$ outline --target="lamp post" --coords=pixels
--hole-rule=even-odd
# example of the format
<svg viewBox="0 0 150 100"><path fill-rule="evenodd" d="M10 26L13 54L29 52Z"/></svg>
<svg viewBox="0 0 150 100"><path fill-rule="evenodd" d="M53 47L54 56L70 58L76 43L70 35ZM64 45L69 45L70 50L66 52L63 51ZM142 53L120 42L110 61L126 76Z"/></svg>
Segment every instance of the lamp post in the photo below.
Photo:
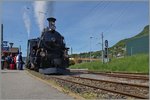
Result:
<svg viewBox="0 0 150 100"><path fill-rule="evenodd" d="M103 37L104 39L103 34L102 32L101 36L102 42L98 44L101 44L102 46L102 63L104 63L104 52L103 48L104 50L103 45ZM90 37L90 62L91 60L91 39L95 37ZM97 39L99 38L94 38Z"/></svg>
<svg viewBox="0 0 150 100"><path fill-rule="evenodd" d="M104 63L104 52L103 48L104 50L103 45L103 32L101 35L101 39L102 39L101 43L97 43L102 45L102 51L101 49L102 55L102 63ZM94 38L96 39L97 39L99 38ZM93 38L95 37L91 37Z"/></svg>
<svg viewBox="0 0 150 100"><path fill-rule="evenodd" d="M14 43L9 43L10 47L11 49Z"/></svg>
<svg viewBox="0 0 150 100"><path fill-rule="evenodd" d="M100 43L95 44L98 45L102 45L102 43L98 42ZM101 49L101 56L103 52ZM103 60L101 57L100 58Z"/></svg>

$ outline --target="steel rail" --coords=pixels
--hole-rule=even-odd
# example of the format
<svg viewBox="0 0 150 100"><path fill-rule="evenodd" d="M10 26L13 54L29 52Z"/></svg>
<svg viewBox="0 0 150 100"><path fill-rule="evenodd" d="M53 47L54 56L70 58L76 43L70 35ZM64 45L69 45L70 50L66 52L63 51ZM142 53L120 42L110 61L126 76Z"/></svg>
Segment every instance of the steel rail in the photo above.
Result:
<svg viewBox="0 0 150 100"><path fill-rule="evenodd" d="M107 89L105 88L98 87L85 84L72 81L60 78L56 77L51 77L53 78L67 82L80 85L85 86L96 89L98 89L106 91L115 93L128 96L137 98L142 99L148 99L148 97L138 95L134 95L132 94L119 91Z"/></svg>
<svg viewBox="0 0 150 100"><path fill-rule="evenodd" d="M83 70L79 71L81 70L73 71L75 70L69 70L72 72L77 72L87 74L94 74L101 75L99 74L104 75L111 75L113 77L125 78L132 79L136 79L145 80L149 80L149 76L147 75L148 76L143 75L133 74L129 74L125 73L124 75L124 73L110 72L101 72L87 71Z"/></svg>
<svg viewBox="0 0 150 100"><path fill-rule="evenodd" d="M129 72L123 72L111 71L102 71L104 72L100 71L100 73L110 73L122 74L135 75L149 75L149 73L141 73ZM98 72L99 73L98 71L87 71L90 72Z"/></svg>
<svg viewBox="0 0 150 100"><path fill-rule="evenodd" d="M88 69L68 69L72 72L87 72L88 74L88 72L101 73L111 73L118 74L122 74L135 75L144 76L145 75L149 75L149 73L143 73L129 72L124 72L110 71L88 71Z"/></svg>
<svg viewBox="0 0 150 100"><path fill-rule="evenodd" d="M92 74L103 75L107 75L112 77L125 78L132 79L145 80L149 80L149 77L138 76L124 75L118 74L104 73L92 72L88 72L88 74Z"/></svg>
<svg viewBox="0 0 150 100"><path fill-rule="evenodd" d="M73 76L69 76L75 78L84 79L92 81L104 82L118 84L125 85L137 87L148 88L150 87L147 85L136 84L130 83L126 83L113 81L108 80L94 79L82 77Z"/></svg>

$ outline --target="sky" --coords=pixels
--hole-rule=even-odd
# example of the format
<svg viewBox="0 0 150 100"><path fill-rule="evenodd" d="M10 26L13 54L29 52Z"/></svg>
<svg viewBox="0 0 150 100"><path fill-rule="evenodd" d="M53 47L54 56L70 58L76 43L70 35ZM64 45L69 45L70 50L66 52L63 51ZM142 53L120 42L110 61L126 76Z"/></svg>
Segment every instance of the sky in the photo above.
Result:
<svg viewBox="0 0 150 100"><path fill-rule="evenodd" d="M1 21L4 26L4 37L3 37L5 41L13 42L15 47L19 47L21 44L21 49L25 57L27 53L27 43L28 39L36 38L41 35L41 29L48 26L47 17L56 17L56 29L60 34L64 36L66 44L66 46L73 49L73 53L78 53L101 50L101 44L102 42L101 35L103 32L104 40L108 40L109 48L115 44L122 39L129 38L141 32L145 26L149 24L149 4L148 0L134 1L110 1L112 0L106 1L76 1L43 1L38 3L38 1L22 1L5 1L1 2ZM69 53L70 55L70 50Z"/></svg>

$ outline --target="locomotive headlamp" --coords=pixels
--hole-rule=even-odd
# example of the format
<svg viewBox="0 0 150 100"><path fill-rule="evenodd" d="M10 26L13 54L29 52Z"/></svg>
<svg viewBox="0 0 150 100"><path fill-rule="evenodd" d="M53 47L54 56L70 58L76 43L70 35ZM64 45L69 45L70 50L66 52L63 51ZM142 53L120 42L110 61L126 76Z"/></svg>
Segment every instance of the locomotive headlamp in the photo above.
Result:
<svg viewBox="0 0 150 100"><path fill-rule="evenodd" d="M56 19L51 17L52 18L47 18L47 19L49 22L49 26L50 30L54 31L56 28L55 23Z"/></svg>
<svg viewBox="0 0 150 100"><path fill-rule="evenodd" d="M40 55L43 57L47 56L46 55L46 53L44 52L40 52Z"/></svg>
<svg viewBox="0 0 150 100"><path fill-rule="evenodd" d="M41 55L43 57L47 56L46 55L46 53L45 53L43 48L41 48L40 56Z"/></svg>
<svg viewBox="0 0 150 100"><path fill-rule="evenodd" d="M55 42L56 40L53 36L51 39L52 42Z"/></svg>

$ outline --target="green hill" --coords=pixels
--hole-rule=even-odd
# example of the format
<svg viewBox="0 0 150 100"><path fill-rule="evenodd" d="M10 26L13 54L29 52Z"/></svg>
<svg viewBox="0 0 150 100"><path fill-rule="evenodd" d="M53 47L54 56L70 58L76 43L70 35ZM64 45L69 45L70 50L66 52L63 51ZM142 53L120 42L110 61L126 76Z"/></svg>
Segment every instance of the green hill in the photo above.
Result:
<svg viewBox="0 0 150 100"><path fill-rule="evenodd" d="M138 34L130 38L125 39L121 40L113 46L110 48L109 49L111 54L117 53L115 54L119 53L118 52L122 54L123 55L125 55L125 51L122 49L126 47L125 46L126 42L136 38L138 38L149 35L149 25L148 25L146 26L145 26L143 30Z"/></svg>
<svg viewBox="0 0 150 100"><path fill-rule="evenodd" d="M126 42L132 39L137 38L144 36L149 35L149 25L145 26L143 30L141 30L143 31L133 37L121 40L112 47L124 47Z"/></svg>
<svg viewBox="0 0 150 100"><path fill-rule="evenodd" d="M124 50L122 49L126 47L125 46L126 42L135 38L138 38L144 36L149 35L149 25L148 25L146 26L145 26L143 30L138 34L130 38L125 39L121 40L113 46L109 48L109 54L112 54L109 56L113 55L111 56L116 55L117 55L118 52L122 53L120 54L125 54ZM72 57L81 57L86 58L90 56L90 52L84 52L84 53L69 55ZM101 54L101 51L94 51L96 52L91 52L92 59L93 58L100 58Z"/></svg>
<svg viewBox="0 0 150 100"><path fill-rule="evenodd" d="M144 36L149 35L149 25L148 25L144 27L143 31L138 34L135 36L133 37L140 37Z"/></svg>

